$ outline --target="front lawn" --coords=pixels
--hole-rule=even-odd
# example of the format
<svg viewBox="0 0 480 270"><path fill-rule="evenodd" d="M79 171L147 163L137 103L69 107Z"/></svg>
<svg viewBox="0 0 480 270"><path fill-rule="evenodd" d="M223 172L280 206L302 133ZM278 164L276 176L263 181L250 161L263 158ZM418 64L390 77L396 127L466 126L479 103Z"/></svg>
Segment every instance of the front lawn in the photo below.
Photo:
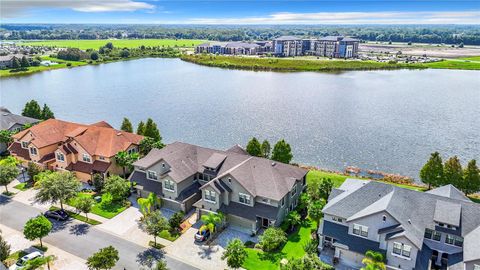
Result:
<svg viewBox="0 0 480 270"><path fill-rule="evenodd" d="M248 256L243 266L246 269L278 269L281 258L300 258L305 255L304 246L311 238L311 233L316 231L317 223L309 219L306 219L301 226L300 229L287 236L287 242L280 251L272 252L264 252L258 249L246 248Z"/></svg>
<svg viewBox="0 0 480 270"><path fill-rule="evenodd" d="M69 216L73 218L91 225L97 225L102 224L102 223L96 220L89 218L88 219L83 215L85 214L78 214L68 210L64 210L68 213ZM53 211L58 210L61 208L53 206L48 210Z"/></svg>
<svg viewBox="0 0 480 270"><path fill-rule="evenodd" d="M114 217L125 210L127 208L124 204L115 202L109 203L110 204L99 202L101 203L95 203L91 210L91 214L92 213L105 218L110 219ZM81 192L77 194L77 198L84 197L94 197L98 195L96 193L82 192ZM73 207L75 207L75 202L76 198L74 199L69 201L67 204Z"/></svg>
<svg viewBox="0 0 480 270"><path fill-rule="evenodd" d="M167 230L162 231L158 236L159 236L159 237L173 242L174 241L181 235L179 234L172 234Z"/></svg>

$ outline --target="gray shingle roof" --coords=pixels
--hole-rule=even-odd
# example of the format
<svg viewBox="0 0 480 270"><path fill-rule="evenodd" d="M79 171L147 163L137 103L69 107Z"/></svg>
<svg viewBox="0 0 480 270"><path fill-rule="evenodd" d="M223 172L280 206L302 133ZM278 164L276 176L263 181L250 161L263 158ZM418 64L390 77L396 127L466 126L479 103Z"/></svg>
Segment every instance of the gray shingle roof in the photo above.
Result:
<svg viewBox="0 0 480 270"><path fill-rule="evenodd" d="M176 142L166 146L161 149L154 149L143 158L135 162L134 165L143 168L147 168L162 160L166 162L170 167L170 171L167 173L174 181L178 183L195 174L200 172L204 172L204 164L210 159L214 159L218 161L217 157L226 156L217 172L217 177L221 178L227 175L231 175L235 179L249 192L254 196L260 196L276 200L283 198L291 189L297 180L301 180L306 174L308 170L291 165L272 161L267 159L233 152L211 149L180 142Z"/></svg>
<svg viewBox="0 0 480 270"><path fill-rule="evenodd" d="M437 200L435 207L434 217L434 221L451 225L459 227L458 226L460 225L461 209L462 208L460 204L456 203L448 202L440 200Z"/></svg>
<svg viewBox="0 0 480 270"><path fill-rule="evenodd" d="M276 220L277 208L272 206L261 203L255 203L254 207L231 201L228 205L223 204L220 210L223 213L229 214L245 218L251 220L256 220L256 216L267 218L272 220Z"/></svg>
<svg viewBox="0 0 480 270"><path fill-rule="evenodd" d="M216 169L221 165L226 158L227 156L224 154L217 153L213 153L203 164L204 167Z"/></svg>
<svg viewBox="0 0 480 270"><path fill-rule="evenodd" d="M22 125L29 124L37 123L39 120L32 118L14 114L4 107L0 107L0 130L7 130L9 129L16 124Z"/></svg>
<svg viewBox="0 0 480 270"><path fill-rule="evenodd" d="M301 40L300 38L293 36L281 36L275 39L275 40L279 41L290 40L299 40L297 41Z"/></svg>
<svg viewBox="0 0 480 270"><path fill-rule="evenodd" d="M433 194L441 196L459 200L470 201L470 199L466 196L459 190L455 187L453 185L449 184L449 185L442 186L428 191L425 193Z"/></svg>
<svg viewBox="0 0 480 270"><path fill-rule="evenodd" d="M360 212L365 216L373 213L376 211L386 211L401 224L405 232L405 236L418 247L422 246L424 232L426 228L435 229L435 215L444 219L451 219L448 212L452 211L457 216L459 207L439 207L437 213L436 208L438 200L440 206L453 204L462 207L459 216L459 223L461 227L461 236L469 238L468 234L480 226L480 205L470 201L460 200L429 193L416 191L397 187L392 185L374 181L364 181L349 179L339 188L346 190L328 202L324 209L324 213L341 217L348 219L352 218L360 218ZM357 181L360 183L355 184L351 181Z"/></svg>

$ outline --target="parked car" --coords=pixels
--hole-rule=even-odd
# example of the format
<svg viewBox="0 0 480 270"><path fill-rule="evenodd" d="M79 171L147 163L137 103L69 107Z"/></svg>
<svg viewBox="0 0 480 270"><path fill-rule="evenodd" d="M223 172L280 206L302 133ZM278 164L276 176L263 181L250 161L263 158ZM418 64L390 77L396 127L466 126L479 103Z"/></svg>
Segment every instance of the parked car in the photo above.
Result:
<svg viewBox="0 0 480 270"><path fill-rule="evenodd" d="M195 241L199 242L203 242L209 239L211 235L210 230L208 228L202 229L204 228L200 228L195 235Z"/></svg>
<svg viewBox="0 0 480 270"><path fill-rule="evenodd" d="M44 214L45 217L57 220L58 221L64 221L68 220L69 217L67 212L63 210L59 209L60 210L46 211Z"/></svg>
<svg viewBox="0 0 480 270"><path fill-rule="evenodd" d="M24 269L28 261L41 257L43 257L42 253L38 252L40 251L35 251L20 258L16 263L11 266L10 266L9 270L17 270Z"/></svg>

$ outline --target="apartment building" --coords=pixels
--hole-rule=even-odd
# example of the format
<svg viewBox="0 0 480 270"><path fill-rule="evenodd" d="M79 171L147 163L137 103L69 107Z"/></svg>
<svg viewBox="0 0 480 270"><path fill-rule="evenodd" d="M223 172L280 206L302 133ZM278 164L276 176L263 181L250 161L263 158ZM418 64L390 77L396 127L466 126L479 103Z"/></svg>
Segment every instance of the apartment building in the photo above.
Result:
<svg viewBox="0 0 480 270"><path fill-rule="evenodd" d="M207 148L180 142L176 142L166 146L162 149L154 149L143 158L134 163L135 168L129 180L135 181L139 196L145 197L152 192L162 198L164 207L177 211L181 210L187 212L194 209L200 215L206 213L219 211L225 214L228 223L250 233L256 233L261 227L279 226L287 214L297 206L300 194L305 187L307 170L295 166L248 155L241 147L237 145L225 151Z"/></svg>
<svg viewBox="0 0 480 270"><path fill-rule="evenodd" d="M14 142L8 148L12 156L17 157L25 165L29 162L33 162L48 170L66 170L74 172L79 179L83 181L87 181L92 179L93 174L98 173L108 176L110 174L121 174L122 168L117 165L114 157L119 151L137 152L139 143L143 138L143 136L115 129L107 123L103 121L89 125L81 124L54 119L49 119L13 135Z"/></svg>
<svg viewBox="0 0 480 270"><path fill-rule="evenodd" d="M324 218L319 228L319 233L321 257L332 255L342 264L355 268L361 268L365 252L371 250L385 254L387 269L413 269L418 270L431 269L480 270L480 205L471 201L460 191L451 185L445 186L426 192L420 192L402 188L379 182L348 179L339 188L333 190L323 211Z"/></svg>
<svg viewBox="0 0 480 270"><path fill-rule="evenodd" d="M303 40L297 37L291 36L282 36L273 40L273 54L275 55L284 57L299 56L304 54L303 50L304 46Z"/></svg>

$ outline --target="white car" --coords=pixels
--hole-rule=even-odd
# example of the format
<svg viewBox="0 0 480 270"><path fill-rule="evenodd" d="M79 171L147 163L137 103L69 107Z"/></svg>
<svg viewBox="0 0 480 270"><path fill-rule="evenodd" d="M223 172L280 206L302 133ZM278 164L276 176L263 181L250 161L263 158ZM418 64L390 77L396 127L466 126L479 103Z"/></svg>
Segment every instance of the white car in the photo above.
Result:
<svg viewBox="0 0 480 270"><path fill-rule="evenodd" d="M24 256L17 261L14 265L10 266L9 270L17 270L24 269L28 261L32 260L36 258L43 257L42 253L41 253L37 251L33 252Z"/></svg>

